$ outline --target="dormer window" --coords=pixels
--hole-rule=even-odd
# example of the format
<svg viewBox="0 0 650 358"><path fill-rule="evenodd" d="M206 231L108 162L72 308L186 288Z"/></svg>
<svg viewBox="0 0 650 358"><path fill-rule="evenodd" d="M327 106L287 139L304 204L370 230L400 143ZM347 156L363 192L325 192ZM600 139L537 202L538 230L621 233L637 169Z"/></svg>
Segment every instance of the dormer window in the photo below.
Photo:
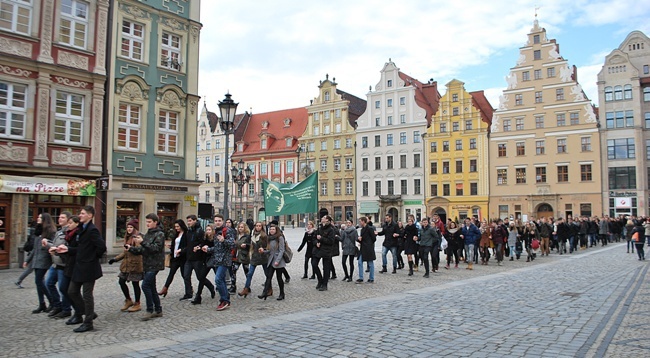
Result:
<svg viewBox="0 0 650 358"><path fill-rule="evenodd" d="M329 102L330 100L330 92L328 91L324 93L324 101Z"/></svg>
<svg viewBox="0 0 650 358"><path fill-rule="evenodd" d="M268 139L264 138L262 139L261 139L260 143L261 149L267 149L267 140Z"/></svg>
<svg viewBox="0 0 650 358"><path fill-rule="evenodd" d="M237 151L239 152L243 152L243 143L239 143L238 146L238 147Z"/></svg>
<svg viewBox="0 0 650 358"><path fill-rule="evenodd" d="M285 118L284 121L284 127L290 127L291 121L291 119L289 118Z"/></svg>
<svg viewBox="0 0 650 358"><path fill-rule="evenodd" d="M293 138L287 138L286 141L286 147L291 147L293 142Z"/></svg>
<svg viewBox="0 0 650 358"><path fill-rule="evenodd" d="M269 122L265 120L265 121L262 122L262 129L268 129Z"/></svg>

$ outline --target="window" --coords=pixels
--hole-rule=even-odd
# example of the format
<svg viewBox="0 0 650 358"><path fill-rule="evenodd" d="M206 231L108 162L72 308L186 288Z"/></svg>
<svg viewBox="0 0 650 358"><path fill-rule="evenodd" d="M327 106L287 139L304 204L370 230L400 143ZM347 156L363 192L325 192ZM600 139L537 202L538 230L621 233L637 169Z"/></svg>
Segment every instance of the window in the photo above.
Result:
<svg viewBox="0 0 650 358"><path fill-rule="evenodd" d="M448 184L443 184L443 196L450 196L450 185Z"/></svg>
<svg viewBox="0 0 650 358"><path fill-rule="evenodd" d="M633 112L632 110L629 110L625 111L625 119L626 127L633 127L634 125Z"/></svg>
<svg viewBox="0 0 650 358"><path fill-rule="evenodd" d="M26 114L27 109L26 98L27 87L25 85L13 84L5 82L0 82L0 137L25 138Z"/></svg>
<svg viewBox="0 0 650 358"><path fill-rule="evenodd" d="M463 183L457 183L456 185L455 183L456 189L456 196L463 196Z"/></svg>
<svg viewBox="0 0 650 358"><path fill-rule="evenodd" d="M506 157L507 155L507 148L505 143L501 143L499 144L498 145L498 157Z"/></svg>
<svg viewBox="0 0 650 358"><path fill-rule="evenodd" d="M462 150L462 140L458 139L460 140L456 140L456 150Z"/></svg>
<svg viewBox="0 0 650 358"><path fill-rule="evenodd" d="M251 197L255 196L255 184L253 183L249 183L248 186L248 196ZM216 197L218 198L218 196ZM218 199L216 200L218 201Z"/></svg>
<svg viewBox="0 0 650 358"><path fill-rule="evenodd" d="M354 168L353 167L352 162L353 164L352 158L345 158L345 168L346 170L350 170Z"/></svg>
<svg viewBox="0 0 650 358"><path fill-rule="evenodd" d="M316 136L320 135L320 126L316 125L318 126L314 126L313 131L314 135Z"/></svg>
<svg viewBox="0 0 650 358"><path fill-rule="evenodd" d="M381 181L375 181L375 195L377 196L381 195Z"/></svg>
<svg viewBox="0 0 650 358"><path fill-rule="evenodd" d="M536 167L536 183L546 183L546 167Z"/></svg>
<svg viewBox="0 0 650 358"><path fill-rule="evenodd" d="M458 102L458 94L452 94L452 102Z"/></svg>
<svg viewBox="0 0 650 358"><path fill-rule="evenodd" d="M447 124L445 123L440 123L440 133L446 133L447 131Z"/></svg>
<svg viewBox="0 0 650 358"><path fill-rule="evenodd" d="M392 87L392 80L387 80L387 87Z"/></svg>
<svg viewBox="0 0 650 358"><path fill-rule="evenodd" d="M261 149L267 149L267 140L268 139L264 138L260 140L260 145Z"/></svg>
<svg viewBox="0 0 650 358"><path fill-rule="evenodd" d="M394 158L391 154L390 156L387 156L387 169L394 169Z"/></svg>
<svg viewBox="0 0 650 358"><path fill-rule="evenodd" d="M497 185L507 185L507 169L497 169Z"/></svg>
<svg viewBox="0 0 650 358"><path fill-rule="evenodd" d="M30 35L31 27L31 20L32 0L15 0L13 1L2 1L0 4L0 29L4 29L9 31L26 35Z"/></svg>
<svg viewBox="0 0 650 358"><path fill-rule="evenodd" d="M320 189L321 195L326 196L327 194L327 182L322 182L321 185L321 191Z"/></svg>
<svg viewBox="0 0 650 358"><path fill-rule="evenodd" d="M538 69L534 70L534 79L537 80L541 79L542 77L541 73L541 69Z"/></svg>
<svg viewBox="0 0 650 358"><path fill-rule="evenodd" d="M525 142L517 142L516 145L516 154L517 156L521 156L525 155Z"/></svg>
<svg viewBox="0 0 650 358"><path fill-rule="evenodd" d="M568 166L564 165L560 165L562 166L557 166L557 171L558 179L557 177L558 182L568 182Z"/></svg>
<svg viewBox="0 0 650 358"><path fill-rule="evenodd" d="M320 113L317 112L313 113L313 117L314 121L318 121L319 119L319 114Z"/></svg>
<svg viewBox="0 0 650 358"><path fill-rule="evenodd" d="M545 154L545 141L543 140L538 140L540 141L536 141L536 154L539 155Z"/></svg>
<svg viewBox="0 0 650 358"><path fill-rule="evenodd" d="M646 159L650 160L650 140L646 140Z"/></svg>
<svg viewBox="0 0 650 358"><path fill-rule="evenodd" d="M556 100L564 100L564 90L563 88L560 88L556 89Z"/></svg>
<svg viewBox="0 0 650 358"><path fill-rule="evenodd" d="M407 195L408 193L408 183L406 179L402 179L400 182L400 189L401 189L400 193L403 195Z"/></svg>
<svg viewBox="0 0 650 358"><path fill-rule="evenodd" d="M581 137L581 150L582 152L591 151L591 137Z"/></svg>
<svg viewBox="0 0 650 358"><path fill-rule="evenodd" d="M421 155L419 154L414 154L413 157L414 162L413 164L414 168L419 168L421 165Z"/></svg>
<svg viewBox="0 0 650 358"><path fill-rule="evenodd" d="M503 130L504 132L508 132L511 131L511 120L509 119L505 119L503 122Z"/></svg>
<svg viewBox="0 0 650 358"><path fill-rule="evenodd" d="M326 172L327 170L327 159L321 159L320 162L320 169L322 172Z"/></svg>
<svg viewBox="0 0 650 358"><path fill-rule="evenodd" d="M614 100L613 99L613 90L611 86L607 86L609 87L605 87L604 91L605 95L605 100L606 102Z"/></svg>
<svg viewBox="0 0 650 358"><path fill-rule="evenodd" d="M564 126L566 125L566 121L565 114L563 113L559 114L556 114L557 122L557 126Z"/></svg>
<svg viewBox="0 0 650 358"><path fill-rule="evenodd" d="M338 122L335 126L335 131L336 133L340 133L341 131L341 124L339 123ZM341 118L341 109L336 109L335 112L335 118Z"/></svg>
<svg viewBox="0 0 650 358"><path fill-rule="evenodd" d="M445 152L449 151L450 150L449 141L443 141L442 144L442 151Z"/></svg>
<svg viewBox="0 0 650 358"><path fill-rule="evenodd" d="M472 172L477 172L477 160L475 159L470 159L469 163L469 171Z"/></svg>
<svg viewBox="0 0 650 358"><path fill-rule="evenodd" d="M334 183L334 195L341 195L341 182L337 182L339 181L335 182Z"/></svg>
<svg viewBox="0 0 650 358"><path fill-rule="evenodd" d="M534 44L539 44L540 42L540 35L535 35L534 34L533 39Z"/></svg>
<svg viewBox="0 0 650 358"><path fill-rule="evenodd" d="M469 149L477 149L477 143L476 138L470 138L469 141Z"/></svg>
<svg viewBox="0 0 650 358"><path fill-rule="evenodd" d="M330 134L330 125L326 125L324 126L324 130L323 134L327 135ZM328 113L330 112L325 112Z"/></svg>
<svg viewBox="0 0 650 358"><path fill-rule="evenodd" d="M567 152L567 148L566 139L557 139L557 153L565 153Z"/></svg>
<svg viewBox="0 0 650 358"><path fill-rule="evenodd" d="M161 110L159 113L158 136L158 153L175 154L177 153L178 139L178 118L179 114L176 112Z"/></svg>
<svg viewBox="0 0 650 358"><path fill-rule="evenodd" d="M623 99L622 86L619 85L614 87L614 98L616 101L621 100Z"/></svg>
<svg viewBox="0 0 650 358"><path fill-rule="evenodd" d="M632 86L628 84L624 86L624 99L632 99Z"/></svg>
<svg viewBox="0 0 650 358"><path fill-rule="evenodd" d="M438 185L436 184L430 184L430 195L435 197L436 196L438 195Z"/></svg>
<svg viewBox="0 0 650 358"><path fill-rule="evenodd" d="M635 153L634 138L623 138L621 139L617 139L607 140L607 151L608 159L631 159L635 158Z"/></svg>
<svg viewBox="0 0 650 358"><path fill-rule="evenodd" d="M377 127L381 126L381 122L380 117L376 117L375 120L375 126Z"/></svg>
<svg viewBox="0 0 650 358"><path fill-rule="evenodd" d="M341 140L339 139L335 139L334 142L334 149L341 149Z"/></svg>
<svg viewBox="0 0 650 358"><path fill-rule="evenodd" d="M86 46L86 36L88 20L88 5L86 2L75 0L63 0L61 4L61 13L59 35L59 42L72 46L84 49ZM3 3L2 5L4 13L5 2Z"/></svg>
<svg viewBox="0 0 650 358"><path fill-rule="evenodd" d="M362 158L362 171L367 171L368 169L368 158Z"/></svg>
<svg viewBox="0 0 650 358"><path fill-rule="evenodd" d="M459 131L460 129L459 122L452 122L452 131L455 132Z"/></svg>
<svg viewBox="0 0 650 358"><path fill-rule="evenodd" d="M205 157L205 165L206 167L210 167L210 157Z"/></svg>
<svg viewBox="0 0 650 358"><path fill-rule="evenodd" d="M516 174L516 183L519 184L525 184L526 182L526 168L515 168Z"/></svg>
<svg viewBox="0 0 650 358"><path fill-rule="evenodd" d="M268 173L268 163L260 163L260 174L263 175L267 175Z"/></svg>
<svg viewBox="0 0 650 358"><path fill-rule="evenodd" d="M537 129L544 128L544 116L535 116L535 124Z"/></svg>
<svg viewBox="0 0 650 358"><path fill-rule="evenodd" d="M524 119L522 118L517 118L516 121L516 130L524 130Z"/></svg>
<svg viewBox="0 0 650 358"><path fill-rule="evenodd" d="M463 171L463 161L461 160L456 160L455 164L456 166L456 173L462 173Z"/></svg>
<svg viewBox="0 0 650 358"><path fill-rule="evenodd" d="M608 168L609 188L610 190L621 189L636 189L636 167L632 166L627 167L612 167Z"/></svg>
<svg viewBox="0 0 650 358"><path fill-rule="evenodd" d="M391 99L387 99L387 107L392 107L393 105L393 100Z"/></svg>
<svg viewBox="0 0 650 358"><path fill-rule="evenodd" d="M380 137L381 139L380 135L375 135L374 140L374 146L377 147L381 146L381 142Z"/></svg>
<svg viewBox="0 0 650 358"><path fill-rule="evenodd" d="M530 79L530 75L529 71L523 71L522 74L522 81L529 81Z"/></svg>
<svg viewBox="0 0 650 358"><path fill-rule="evenodd" d="M420 131L417 130L413 132L413 142L416 143L421 143L421 139L422 139L420 132Z"/></svg>
<svg viewBox="0 0 650 358"><path fill-rule="evenodd" d="M375 102L375 108L378 109L380 108L380 101L378 100L376 101Z"/></svg>
<svg viewBox="0 0 650 358"><path fill-rule="evenodd" d="M414 194L416 195L420 195L421 193L421 180L419 179L414 179Z"/></svg>
<svg viewBox="0 0 650 358"><path fill-rule="evenodd" d="M434 153L437 152L437 142L433 141L430 144L430 152Z"/></svg>
<svg viewBox="0 0 650 358"><path fill-rule="evenodd" d="M122 27L121 56L138 61L143 61L144 33L144 25L123 19Z"/></svg>
<svg viewBox="0 0 650 358"><path fill-rule="evenodd" d="M442 173L445 174L449 174L450 170L450 165L449 161L443 161L442 164Z"/></svg>
<svg viewBox="0 0 650 358"><path fill-rule="evenodd" d="M555 69L554 67L551 67L547 68L547 78L548 76L550 78L555 77Z"/></svg>
<svg viewBox="0 0 650 358"><path fill-rule="evenodd" d="M324 101L326 102L330 101L330 92L328 91L327 90L324 94Z"/></svg>
<svg viewBox="0 0 650 358"><path fill-rule="evenodd" d="M516 94L515 97L515 105L519 106L523 105L523 95L521 94Z"/></svg>
<svg viewBox="0 0 650 358"><path fill-rule="evenodd" d="M365 136L363 136L361 141L362 143L362 148L368 148L368 138Z"/></svg>
<svg viewBox="0 0 650 358"><path fill-rule="evenodd" d="M388 180L387 183L387 191L388 195L394 195L394 181L392 180Z"/></svg>
<svg viewBox="0 0 650 358"><path fill-rule="evenodd" d="M541 60L541 50L534 50L534 60Z"/></svg>
<svg viewBox="0 0 650 358"><path fill-rule="evenodd" d="M205 183L210 183L211 179L210 175L211 174L207 173L205 175ZM209 196L209 191L206 191L206 195Z"/></svg>
<svg viewBox="0 0 650 358"><path fill-rule="evenodd" d="M472 130L473 126L473 121L471 120L466 120L465 123L465 128L466 132L468 130Z"/></svg>
<svg viewBox="0 0 650 358"><path fill-rule="evenodd" d="M541 91L536 91L535 94L535 103L542 103L543 101L543 92Z"/></svg>
<svg viewBox="0 0 650 358"><path fill-rule="evenodd" d="M334 170L336 171L340 171L341 169L341 159L339 158L334 158Z"/></svg>
<svg viewBox="0 0 650 358"><path fill-rule="evenodd" d="M579 123L579 113L575 112L571 112L573 113L570 113L570 124L573 125L578 125Z"/></svg>
<svg viewBox="0 0 650 358"><path fill-rule="evenodd" d="M650 69L649 65L643 65L643 72L644 74L648 74L650 73Z"/></svg>
<svg viewBox="0 0 650 358"><path fill-rule="evenodd" d="M437 162L431 162L430 165L430 174L436 174L438 173L438 169ZM650 141L649 142L650 144Z"/></svg>
<svg viewBox="0 0 650 358"><path fill-rule="evenodd" d="M377 170L381 170L381 157L375 157L375 164L374 169Z"/></svg>
<svg viewBox="0 0 650 358"><path fill-rule="evenodd" d="M346 195L352 195L353 193L353 185L352 181L346 181Z"/></svg>
<svg viewBox="0 0 650 358"><path fill-rule="evenodd" d="M399 102L400 100L400 105L405 105L406 103L405 97L400 97Z"/></svg>
<svg viewBox="0 0 650 358"><path fill-rule="evenodd" d="M278 161L274 161L273 164L273 174L280 174L281 172L281 163ZM326 171L326 168L325 170L322 171Z"/></svg>
<svg viewBox="0 0 650 358"><path fill-rule="evenodd" d="M470 183L470 195L478 195L478 183Z"/></svg>
<svg viewBox="0 0 650 358"><path fill-rule="evenodd" d="M164 32L163 32L162 36L161 51L161 66L170 69L176 70L180 70L181 66L180 58L181 48L181 40L180 36Z"/></svg>
<svg viewBox="0 0 650 358"><path fill-rule="evenodd" d="M206 150L211 150L211 141L208 140L206 143L206 147L205 145Z"/></svg>
<svg viewBox="0 0 650 358"><path fill-rule="evenodd" d="M592 181L592 165L590 164L583 164L580 166L581 170L581 181Z"/></svg>
<svg viewBox="0 0 650 358"><path fill-rule="evenodd" d="M369 187L368 182L362 182L362 196L369 196Z"/></svg>
<svg viewBox="0 0 650 358"><path fill-rule="evenodd" d="M387 125L393 125L393 117L391 116L387 116Z"/></svg>
<svg viewBox="0 0 650 358"><path fill-rule="evenodd" d="M453 107L452 110L452 115L454 116L458 116L459 114L459 108L457 107Z"/></svg>
<svg viewBox="0 0 650 358"><path fill-rule="evenodd" d="M400 117L400 122L401 124L405 124L406 123L405 114L401 114Z"/></svg>
<svg viewBox="0 0 650 358"><path fill-rule="evenodd" d="M387 134L387 144L388 146L392 146L393 144L393 134Z"/></svg>
<svg viewBox="0 0 650 358"><path fill-rule="evenodd" d="M400 132L400 144L406 144L407 142L406 132Z"/></svg>
<svg viewBox="0 0 650 358"><path fill-rule="evenodd" d="M221 164L221 157L219 155L215 155L214 158L214 166L220 166Z"/></svg>
<svg viewBox="0 0 650 358"><path fill-rule="evenodd" d="M80 95L57 91L56 96L56 113L54 129L54 141L59 143L74 144L82 144L83 123L84 103L84 97Z"/></svg>
<svg viewBox="0 0 650 358"><path fill-rule="evenodd" d="M345 148L352 148L352 139L350 138L346 138L345 142L346 144L345 143Z"/></svg>
<svg viewBox="0 0 650 358"><path fill-rule="evenodd" d="M650 101L650 87L645 87L643 90L644 101L646 102Z"/></svg>

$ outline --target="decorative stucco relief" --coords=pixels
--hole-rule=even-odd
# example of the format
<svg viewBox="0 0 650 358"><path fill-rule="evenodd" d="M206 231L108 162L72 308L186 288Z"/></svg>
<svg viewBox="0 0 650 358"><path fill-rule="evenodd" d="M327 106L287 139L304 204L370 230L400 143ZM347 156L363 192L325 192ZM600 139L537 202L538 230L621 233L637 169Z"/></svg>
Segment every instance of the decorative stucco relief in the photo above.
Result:
<svg viewBox="0 0 650 358"><path fill-rule="evenodd" d="M54 1L46 1L44 2L42 23L40 27L41 29L41 36L40 34L41 42L40 51L38 60L46 62L52 63L52 56L51 52L52 48L52 39L53 35L52 33L53 27L54 5Z"/></svg>
<svg viewBox="0 0 650 358"><path fill-rule="evenodd" d="M92 84L87 82L76 80L72 80L68 78L57 76L53 76L53 80L54 79L56 83L64 85L71 87L86 89L92 88Z"/></svg>
<svg viewBox="0 0 650 358"><path fill-rule="evenodd" d="M558 47L557 44L554 44L549 51L548 55L550 60L557 60L561 59L561 57L558 51Z"/></svg>
<svg viewBox="0 0 650 358"><path fill-rule="evenodd" d="M593 107L588 103L586 103L584 108L585 110L585 117L587 117L588 118L584 121L587 123L596 123L597 121L596 115L595 115Z"/></svg>
<svg viewBox="0 0 650 358"><path fill-rule="evenodd" d="M84 167L86 163L86 153L82 152L73 152L71 148L66 149L68 150L52 150L52 164L57 165L75 166Z"/></svg>
<svg viewBox="0 0 650 358"><path fill-rule="evenodd" d="M94 98L93 101L92 138L91 139L91 164L101 164L102 146L99 144L102 143L102 119L103 103L103 98Z"/></svg>
<svg viewBox="0 0 650 358"><path fill-rule="evenodd" d="M89 61L87 57L74 54L66 52L60 51L58 54L58 58L57 60L58 64L80 69L84 70L88 70Z"/></svg>
<svg viewBox="0 0 650 358"><path fill-rule="evenodd" d="M31 57L32 49L32 44L16 40L5 38L0 38L0 52L18 56L27 57Z"/></svg>
<svg viewBox="0 0 650 358"><path fill-rule="evenodd" d="M0 65L0 72L10 75L21 77L29 78L31 76L33 72L26 70L22 70L24 69L9 67L11 66Z"/></svg>
<svg viewBox="0 0 650 358"><path fill-rule="evenodd" d="M198 26L192 26L190 30L191 36L192 34L193 42L195 43L197 42L200 30Z"/></svg>
<svg viewBox="0 0 650 358"><path fill-rule="evenodd" d="M574 101L576 102L585 100L585 96L584 95L583 90L580 84L577 84L571 87L571 95L575 96L574 97Z"/></svg>
<svg viewBox="0 0 650 358"><path fill-rule="evenodd" d="M507 89L515 89L517 86L517 78L516 74L511 71L508 76L505 77L505 79L507 83Z"/></svg>
<svg viewBox="0 0 650 358"><path fill-rule="evenodd" d="M0 145L0 160L7 161L24 162L28 162L28 149L25 147L15 147L12 142L8 142L7 145Z"/></svg>
<svg viewBox="0 0 650 358"><path fill-rule="evenodd" d="M572 76L573 74L571 69L568 64L560 68L560 77L563 82L567 82L572 81Z"/></svg>
<svg viewBox="0 0 650 358"><path fill-rule="evenodd" d="M150 18L150 14L141 8L136 6L124 5L122 5L122 9L128 14L132 15L136 18Z"/></svg>
<svg viewBox="0 0 650 358"><path fill-rule="evenodd" d="M122 87L117 87L117 93L124 97L129 99L133 101L137 99L143 100L141 99L147 99L147 94L141 90L141 89L136 83L132 82L128 82Z"/></svg>
<svg viewBox="0 0 650 358"><path fill-rule="evenodd" d="M36 150L35 157L43 159L43 158L47 158L47 154L46 150L47 146L47 129L49 106L49 101L50 91L49 87L47 88L40 88L38 96L38 112L39 114L37 118L36 145Z"/></svg>

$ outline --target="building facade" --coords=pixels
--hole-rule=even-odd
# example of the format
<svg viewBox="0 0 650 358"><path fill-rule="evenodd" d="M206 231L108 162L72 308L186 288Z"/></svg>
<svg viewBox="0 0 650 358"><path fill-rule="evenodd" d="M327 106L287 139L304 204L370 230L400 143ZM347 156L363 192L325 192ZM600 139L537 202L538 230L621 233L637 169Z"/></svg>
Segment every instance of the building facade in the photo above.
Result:
<svg viewBox="0 0 650 358"><path fill-rule="evenodd" d="M48 212L56 219L60 212L66 210L78 213L82 205L95 205L95 182L102 174L102 146L106 48L109 1L71 1L27 0L23 1L2 1L0 32L0 220L0 268L16 267L22 263L22 253L19 249L27 237L27 229L40 213ZM96 223L101 227L101 206L98 206Z"/></svg>
<svg viewBox="0 0 650 358"><path fill-rule="evenodd" d="M252 174L249 182L242 187L241 196L239 192L239 188L232 183L231 196L225 200L230 200L230 206L234 208L230 213L231 218L238 220L251 218L256 221L267 221L278 220L280 225L297 225L299 219L297 215L286 215L271 217L267 217L264 206L263 179L284 183L296 183L298 179L298 145L300 136L304 133L308 122L308 112L304 107L256 114L251 114L249 119L240 125L235 134L236 145L232 160L233 164L243 161L245 167L251 168Z"/></svg>
<svg viewBox="0 0 650 358"><path fill-rule="evenodd" d="M423 135L438 107L440 97L436 82L423 83L401 72L395 64L389 60L380 72L380 79L375 88L368 93L366 110L357 121L356 140L357 144L356 167L357 186L356 190L357 216L371 216L374 222L381 222L386 214L391 214L395 220L404 220L408 214L415 214L418 219L425 213L424 165L425 157Z"/></svg>
<svg viewBox="0 0 650 358"><path fill-rule="evenodd" d="M650 91L650 39L641 31L632 31L625 39L618 48L613 50L606 58L602 69L598 74L599 108L601 120L602 164L602 200L605 213L611 216L626 215L650 215L650 209Z"/></svg>
<svg viewBox="0 0 650 358"><path fill-rule="evenodd" d="M488 164L489 156L488 135L492 117L493 109L482 91L466 92L463 82L454 79L446 85L446 92L440 100L440 105L424 138L424 148L428 151L425 163L426 212L430 216L437 213L444 222L448 218L461 221L467 217L483 218L488 214L489 168Z"/></svg>
<svg viewBox="0 0 650 358"><path fill-rule="evenodd" d="M327 214L331 215L335 223L339 224L348 219L354 220L356 212L355 189L355 150L354 146L356 121L366 108L366 101L338 89L334 78L330 81L326 74L326 79L319 84L319 95L313 99L307 108L309 121L305 131L300 139L299 168L298 174L304 177L315 170L319 172L319 217ZM299 220L304 226L304 216L300 216Z"/></svg>
<svg viewBox="0 0 650 358"><path fill-rule="evenodd" d="M197 214L199 183L196 179L196 155L198 103L198 70L200 25L199 20L200 0L192 0L181 2L149 2L120 0L114 2L113 23L114 34L111 41L110 74L108 142L111 149L108 154L109 189L107 195L107 224L106 236L109 253L120 251L127 221L135 217L143 223L147 213L157 213L167 234L173 235L173 222L190 214Z"/></svg>
<svg viewBox="0 0 650 358"><path fill-rule="evenodd" d="M493 117L489 144L490 162L490 218L510 217L528 219L543 217L557 217L602 215L600 166L600 141L596 114L590 101L585 95L578 81L575 66L570 67L567 60L562 57L557 42L547 38L545 29L541 28L536 18L533 27L516 63L506 78L508 85L500 97L500 103Z"/></svg>

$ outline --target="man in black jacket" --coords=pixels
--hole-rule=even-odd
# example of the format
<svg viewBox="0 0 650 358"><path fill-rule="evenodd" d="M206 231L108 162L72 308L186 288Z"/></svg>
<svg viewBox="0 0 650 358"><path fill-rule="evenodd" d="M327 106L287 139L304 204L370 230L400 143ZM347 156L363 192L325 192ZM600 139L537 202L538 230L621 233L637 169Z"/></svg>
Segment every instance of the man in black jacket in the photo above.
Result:
<svg viewBox="0 0 650 358"><path fill-rule="evenodd" d="M97 317L94 311L94 300L93 293L95 281L102 276L102 270L99 260L106 251L106 244L99 231L92 222L95 212L93 206L85 206L80 212L79 217L81 225L80 234L74 239L77 241L76 245L67 247L64 245L57 246L57 253L63 253L68 252L70 256L74 256L75 263L72 276L71 282L68 289L68 295L75 309L75 316L68 322L72 324L84 323L73 331L79 333L93 330L93 320ZM83 322L81 316L85 314Z"/></svg>
<svg viewBox="0 0 650 358"><path fill-rule="evenodd" d="M141 246L135 246L125 245L128 251L134 254L143 256L143 264L144 278L142 282L142 290L146 299L146 312L141 320L146 321L158 317L162 317L162 309L159 296L156 289L156 277L158 272L164 270L164 257L165 235L159 226L159 217L154 213L146 214L146 226L148 230L143 239L140 235L135 237L135 243Z"/></svg>
<svg viewBox="0 0 650 358"><path fill-rule="evenodd" d="M206 254L200 249L207 244L204 232L195 214L186 217L188 229L186 247L181 249L181 254L186 254L186 262L184 268L185 295L180 300L192 299L192 290L191 275L193 270L199 283L198 286L196 296L192 302L194 304L200 304L203 287L206 286L210 291L213 299L215 295L214 286L207 278L208 270L205 263L206 259Z"/></svg>
<svg viewBox="0 0 650 358"><path fill-rule="evenodd" d="M397 225L393 220L391 214L387 214L385 217L385 222L382 226L382 231L374 233L378 236L385 236L382 246L382 269L380 273L387 273L387 254L389 250L392 254L393 264L393 269L392 273L396 275L397 263L397 250L398 242L397 238L400 237L398 233L399 229Z"/></svg>

